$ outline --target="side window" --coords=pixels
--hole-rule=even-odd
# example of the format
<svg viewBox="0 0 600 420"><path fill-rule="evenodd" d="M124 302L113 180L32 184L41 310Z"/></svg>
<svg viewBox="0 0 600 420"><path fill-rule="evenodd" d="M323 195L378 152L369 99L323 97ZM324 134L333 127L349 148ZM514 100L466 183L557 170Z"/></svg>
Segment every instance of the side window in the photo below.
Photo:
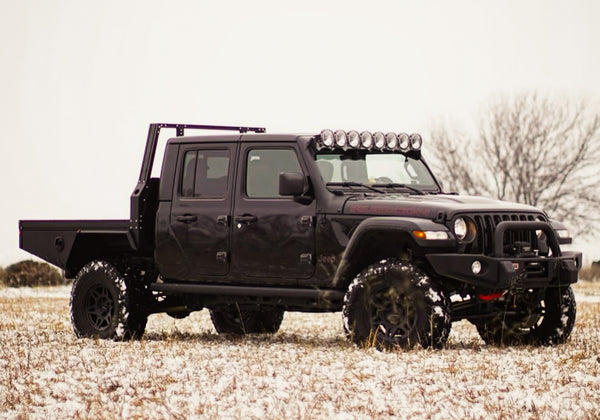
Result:
<svg viewBox="0 0 600 420"><path fill-rule="evenodd" d="M229 165L229 150L198 150L185 152L181 182L181 196L187 198L223 198L227 196Z"/></svg>
<svg viewBox="0 0 600 420"><path fill-rule="evenodd" d="M195 172L196 161L197 151L191 151L186 153L184 158L182 179L181 186L181 197L193 197Z"/></svg>
<svg viewBox="0 0 600 420"><path fill-rule="evenodd" d="M249 198L283 198L279 194L279 174L283 172L302 172L296 153L291 149L254 149L249 152L247 157L246 178L246 193Z"/></svg>

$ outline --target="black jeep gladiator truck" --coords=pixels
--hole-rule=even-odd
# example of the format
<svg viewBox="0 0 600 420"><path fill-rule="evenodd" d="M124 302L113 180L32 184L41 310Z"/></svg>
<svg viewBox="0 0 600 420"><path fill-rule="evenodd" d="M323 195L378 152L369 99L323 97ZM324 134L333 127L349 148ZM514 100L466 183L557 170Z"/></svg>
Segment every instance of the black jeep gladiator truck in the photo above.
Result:
<svg viewBox="0 0 600 420"><path fill-rule="evenodd" d="M265 128L151 123L139 180L132 194L130 220L20 221L20 247L63 269L67 278L74 278L70 301L71 320L76 336L125 339L142 337L149 314L164 312L178 319L207 307L218 334L276 333L286 311L342 312L347 337L359 345L381 348L440 347L447 341L452 322L465 319L474 324L485 343L547 345L565 342L575 325L576 305L571 285L576 282L582 254L560 248L572 240L563 224L550 220L545 212L530 206L444 192L421 154L422 138L416 134L327 130L309 135L265 134ZM150 177L161 128L177 131L166 143L160 178ZM210 130L210 135L184 136L189 129Z"/></svg>

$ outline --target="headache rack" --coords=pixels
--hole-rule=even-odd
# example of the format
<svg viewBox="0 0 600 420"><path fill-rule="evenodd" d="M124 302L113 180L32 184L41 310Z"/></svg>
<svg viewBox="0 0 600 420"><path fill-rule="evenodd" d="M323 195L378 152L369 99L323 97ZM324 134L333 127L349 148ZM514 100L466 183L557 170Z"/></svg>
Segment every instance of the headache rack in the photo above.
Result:
<svg viewBox="0 0 600 420"><path fill-rule="evenodd" d="M266 129L262 127L234 126L207 125L189 124L155 123L151 123L149 128L146 147L142 166L139 179L139 183L147 182L151 173L156 151L159 136L161 128L174 128L176 131L176 137L184 136L185 129L222 131L236 131L240 133L254 132L257 133L265 133Z"/></svg>

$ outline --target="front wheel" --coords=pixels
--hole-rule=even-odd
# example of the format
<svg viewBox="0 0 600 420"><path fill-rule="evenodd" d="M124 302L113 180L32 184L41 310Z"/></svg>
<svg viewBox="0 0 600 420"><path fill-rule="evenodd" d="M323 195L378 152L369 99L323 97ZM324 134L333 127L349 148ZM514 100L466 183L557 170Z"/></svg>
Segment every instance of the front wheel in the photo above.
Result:
<svg viewBox="0 0 600 420"><path fill-rule="evenodd" d="M552 345L564 343L569 337L574 327L576 316L576 303L572 287L547 288L540 299L534 290L511 298L517 302L515 310L516 315L501 313L494 318L484 323L476 323L477 329L481 337L487 344L496 345Z"/></svg>
<svg viewBox="0 0 600 420"><path fill-rule="evenodd" d="M133 294L129 291L124 277L115 266L105 261L91 261L80 270L73 283L70 301L70 308L71 320L75 334L80 338L124 339L139 338L143 335L147 321L147 314L143 313L134 302Z"/></svg>
<svg viewBox="0 0 600 420"><path fill-rule="evenodd" d="M211 309L210 312L211 319L215 328L219 334L231 334L235 335L256 334L273 334L278 331L283 319L284 311L276 308L270 309L251 310L239 307L238 305L232 305L224 309Z"/></svg>
<svg viewBox="0 0 600 420"><path fill-rule="evenodd" d="M449 302L442 290L434 286L426 274L410 263L394 260L386 260L370 266L356 277L351 284L344 298L343 314L345 331L350 339L360 346L374 346L380 349L389 349L397 347L408 349L418 344L425 348L430 347L441 347L447 340L451 326L449 311Z"/></svg>

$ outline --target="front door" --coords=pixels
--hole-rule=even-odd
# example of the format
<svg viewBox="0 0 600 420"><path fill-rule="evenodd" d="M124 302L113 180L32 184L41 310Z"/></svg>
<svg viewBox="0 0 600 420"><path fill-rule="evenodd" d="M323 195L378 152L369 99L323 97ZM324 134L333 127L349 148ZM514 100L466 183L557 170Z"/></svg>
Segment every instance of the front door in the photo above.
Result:
<svg viewBox="0 0 600 420"><path fill-rule="evenodd" d="M315 231L314 225L315 203L303 204L294 201L293 197L284 197L279 195L279 173L284 172L295 172L307 174L294 144L287 147L270 147L263 144L244 144L240 153L236 198L233 215L233 236L232 261L238 271L246 277L260 277L261 283L278 284L286 284L295 283L295 279L312 277L315 267L314 263Z"/></svg>
<svg viewBox="0 0 600 420"><path fill-rule="evenodd" d="M172 206L170 220L171 229L180 249L184 266L181 271L180 280L199 280L207 276L223 276L228 274L230 266L230 239L233 180L231 164L234 156L235 146L222 144L206 145L187 145L181 147L178 162L178 175Z"/></svg>

